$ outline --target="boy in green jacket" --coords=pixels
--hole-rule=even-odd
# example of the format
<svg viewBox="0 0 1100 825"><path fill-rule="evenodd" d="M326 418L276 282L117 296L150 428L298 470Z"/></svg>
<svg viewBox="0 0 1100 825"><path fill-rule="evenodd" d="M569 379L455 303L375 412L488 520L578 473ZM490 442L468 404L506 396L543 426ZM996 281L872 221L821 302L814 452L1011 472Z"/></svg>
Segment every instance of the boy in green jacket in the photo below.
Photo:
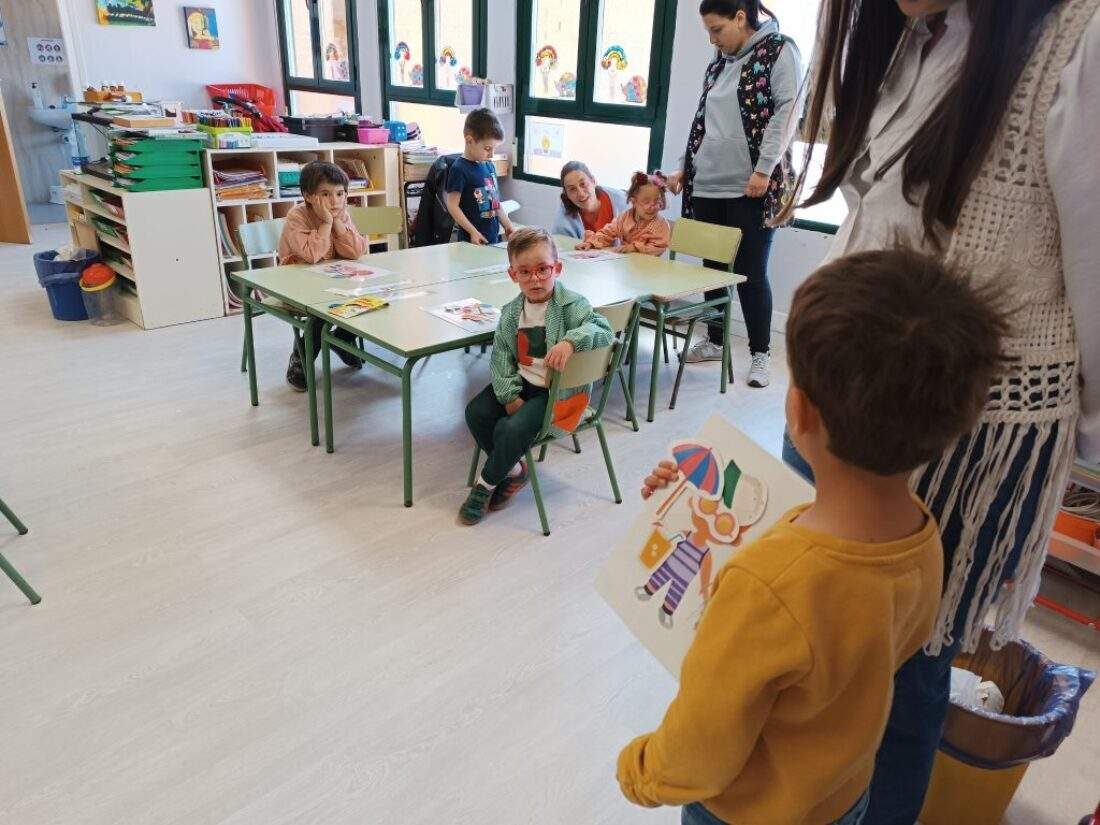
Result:
<svg viewBox="0 0 1100 825"><path fill-rule="evenodd" d="M470 431L487 460L478 479L460 509L459 520L469 526L481 521L487 510L499 510L528 482L527 464L521 460L538 435L545 416L552 370L562 372L573 353L609 346L614 338L608 322L580 295L555 282L562 269L554 239L543 229L526 228L515 231L508 244L509 274L522 294L504 306L495 336L491 367L491 384L467 405L465 414ZM576 428L588 404L588 391L582 387L558 398L554 411L553 425L566 433Z"/></svg>

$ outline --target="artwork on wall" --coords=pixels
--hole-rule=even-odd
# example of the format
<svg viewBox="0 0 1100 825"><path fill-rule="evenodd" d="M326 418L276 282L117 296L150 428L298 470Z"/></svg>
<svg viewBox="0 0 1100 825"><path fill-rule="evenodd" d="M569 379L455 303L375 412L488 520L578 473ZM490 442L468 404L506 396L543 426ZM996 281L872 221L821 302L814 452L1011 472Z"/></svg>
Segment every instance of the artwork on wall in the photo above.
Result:
<svg viewBox="0 0 1100 825"><path fill-rule="evenodd" d="M153 4L153 0L95 0L97 12L98 22L102 25L154 26L155 22Z"/></svg>
<svg viewBox="0 0 1100 825"><path fill-rule="evenodd" d="M183 6L189 49L217 50L220 44L215 9L206 7L193 7Z"/></svg>
<svg viewBox="0 0 1100 825"><path fill-rule="evenodd" d="M60 66L65 64L65 54L62 38L45 38L27 37L28 47L31 60L35 65L50 66Z"/></svg>

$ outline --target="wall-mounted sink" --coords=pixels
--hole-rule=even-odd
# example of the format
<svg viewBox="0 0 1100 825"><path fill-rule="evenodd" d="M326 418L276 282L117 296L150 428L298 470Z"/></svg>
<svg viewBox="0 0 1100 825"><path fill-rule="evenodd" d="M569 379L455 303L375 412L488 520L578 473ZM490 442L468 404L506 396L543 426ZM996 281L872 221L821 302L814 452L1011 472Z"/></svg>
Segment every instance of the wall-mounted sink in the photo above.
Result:
<svg viewBox="0 0 1100 825"><path fill-rule="evenodd" d="M26 110L29 117L35 122L59 131L68 131L73 124L70 112L64 109L52 108L39 108L31 107Z"/></svg>

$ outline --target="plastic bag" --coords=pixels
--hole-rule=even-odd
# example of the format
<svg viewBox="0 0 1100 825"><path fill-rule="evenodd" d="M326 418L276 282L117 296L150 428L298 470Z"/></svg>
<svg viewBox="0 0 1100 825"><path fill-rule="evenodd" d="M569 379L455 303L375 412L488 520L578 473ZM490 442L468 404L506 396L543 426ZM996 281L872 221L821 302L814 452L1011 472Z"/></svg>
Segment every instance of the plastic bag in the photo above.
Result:
<svg viewBox="0 0 1100 825"><path fill-rule="evenodd" d="M34 257L35 270L41 287L57 286L78 281L84 269L91 264L96 262L101 258L97 252L85 249L77 249L72 260L58 260L58 252L54 250L36 253Z"/></svg>
<svg viewBox="0 0 1100 825"><path fill-rule="evenodd" d="M957 656L955 665L977 674L981 680L994 682L1004 693L1004 707L1001 713L967 707L952 701L944 727L940 749L954 758L969 765L990 770L1010 767L1052 755L1072 730L1081 699L1097 675L1089 670L1055 663L1024 641L1011 642L996 652L989 647L993 631L986 628L976 653Z"/></svg>
<svg viewBox="0 0 1100 825"><path fill-rule="evenodd" d="M967 670L953 667L951 671L950 701L954 704L973 709L984 710L993 713L1000 713L1004 706L1004 697L997 685L991 681L983 681L979 675Z"/></svg>

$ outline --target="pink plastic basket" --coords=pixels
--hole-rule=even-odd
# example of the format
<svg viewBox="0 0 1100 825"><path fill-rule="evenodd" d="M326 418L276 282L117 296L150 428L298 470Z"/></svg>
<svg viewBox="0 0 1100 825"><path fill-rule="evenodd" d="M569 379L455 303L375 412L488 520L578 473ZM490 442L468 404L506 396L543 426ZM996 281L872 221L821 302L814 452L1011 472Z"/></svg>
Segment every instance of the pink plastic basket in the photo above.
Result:
<svg viewBox="0 0 1100 825"><path fill-rule="evenodd" d="M358 130L358 139L359 143L364 144L378 145L388 143L390 138L390 133L387 128L373 127L360 127Z"/></svg>

